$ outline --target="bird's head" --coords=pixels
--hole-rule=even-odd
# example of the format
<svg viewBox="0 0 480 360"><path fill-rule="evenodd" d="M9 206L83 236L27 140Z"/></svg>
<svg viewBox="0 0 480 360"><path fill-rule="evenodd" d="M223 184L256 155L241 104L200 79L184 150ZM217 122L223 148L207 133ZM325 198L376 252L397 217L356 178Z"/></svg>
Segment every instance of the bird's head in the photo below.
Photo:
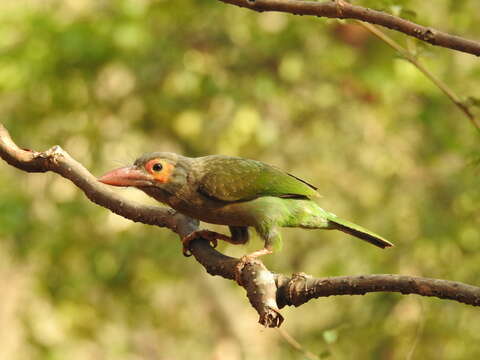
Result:
<svg viewBox="0 0 480 360"><path fill-rule="evenodd" d="M110 185L124 187L131 186L141 188L150 187L154 187L169 191L174 189L179 185L186 181L188 170L188 158L173 153L161 152L152 153L146 154L136 160L133 165L116 169L105 174L97 180L101 182Z"/></svg>

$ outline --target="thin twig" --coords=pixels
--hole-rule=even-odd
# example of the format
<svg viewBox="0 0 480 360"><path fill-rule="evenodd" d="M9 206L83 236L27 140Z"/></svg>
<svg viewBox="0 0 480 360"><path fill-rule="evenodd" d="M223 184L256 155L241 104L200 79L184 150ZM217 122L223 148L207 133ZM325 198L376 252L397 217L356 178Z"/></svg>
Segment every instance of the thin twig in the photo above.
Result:
<svg viewBox="0 0 480 360"><path fill-rule="evenodd" d="M397 42L375 26L371 24L356 20L356 22L394 49L405 59L415 66L419 70L443 92L468 118L474 127L480 132L480 125L468 106L462 101L448 85L431 73L424 65L420 63L416 56L407 49L403 47Z"/></svg>
<svg viewBox="0 0 480 360"><path fill-rule="evenodd" d="M418 301L420 309L420 317L418 321L417 328L416 328L414 340L411 348L408 353L406 357L406 360L410 360L412 359L416 349L419 342L419 340L422 335L424 327L424 311L423 306L421 301Z"/></svg>
<svg viewBox="0 0 480 360"><path fill-rule="evenodd" d="M285 341L296 350L303 354L307 359L313 360L317 360L321 359L318 356L306 349L294 338L284 329L282 328L278 328L278 331Z"/></svg>
<svg viewBox="0 0 480 360"><path fill-rule="evenodd" d="M439 46L475 55L480 57L480 42L463 38L458 36L449 34L432 28L420 25L396 16L369 8L353 5L343 0L326 1L322 2L317 1L295 0L219 0L219 1L260 12L267 11L272 11L283 12L298 15L306 15L331 18L344 19L355 19L382 26L391 29L419 39L433 45Z"/></svg>

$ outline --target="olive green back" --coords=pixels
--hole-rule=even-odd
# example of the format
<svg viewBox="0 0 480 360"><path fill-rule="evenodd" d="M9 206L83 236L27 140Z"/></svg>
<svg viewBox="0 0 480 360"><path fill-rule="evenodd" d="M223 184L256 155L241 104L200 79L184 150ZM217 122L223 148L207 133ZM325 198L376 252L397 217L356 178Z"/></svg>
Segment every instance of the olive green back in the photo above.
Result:
<svg viewBox="0 0 480 360"><path fill-rule="evenodd" d="M292 197L300 197L313 198L319 196L315 187L298 178L272 166L258 161L233 157L217 155L201 157L197 159L202 170L199 182L199 191L210 197L224 201L243 201L265 196Z"/></svg>

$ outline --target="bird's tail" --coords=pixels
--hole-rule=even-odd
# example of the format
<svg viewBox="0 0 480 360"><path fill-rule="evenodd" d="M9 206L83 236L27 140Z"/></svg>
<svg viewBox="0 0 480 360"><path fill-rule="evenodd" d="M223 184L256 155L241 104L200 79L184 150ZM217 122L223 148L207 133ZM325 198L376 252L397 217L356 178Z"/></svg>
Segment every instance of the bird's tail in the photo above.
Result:
<svg viewBox="0 0 480 360"><path fill-rule="evenodd" d="M382 237L358 225L348 221L342 219L335 216L331 216L327 219L329 220L328 227L331 229L336 229L349 234L372 244L381 248L392 247L394 245Z"/></svg>

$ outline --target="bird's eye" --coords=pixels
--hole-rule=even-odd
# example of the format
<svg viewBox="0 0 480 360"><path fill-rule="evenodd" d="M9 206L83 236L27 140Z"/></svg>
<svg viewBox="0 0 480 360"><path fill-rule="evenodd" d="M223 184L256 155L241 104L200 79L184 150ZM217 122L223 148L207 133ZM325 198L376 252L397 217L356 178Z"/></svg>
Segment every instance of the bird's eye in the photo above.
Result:
<svg viewBox="0 0 480 360"><path fill-rule="evenodd" d="M156 163L152 166L152 170L155 172L159 172L163 169L163 165L160 163Z"/></svg>

